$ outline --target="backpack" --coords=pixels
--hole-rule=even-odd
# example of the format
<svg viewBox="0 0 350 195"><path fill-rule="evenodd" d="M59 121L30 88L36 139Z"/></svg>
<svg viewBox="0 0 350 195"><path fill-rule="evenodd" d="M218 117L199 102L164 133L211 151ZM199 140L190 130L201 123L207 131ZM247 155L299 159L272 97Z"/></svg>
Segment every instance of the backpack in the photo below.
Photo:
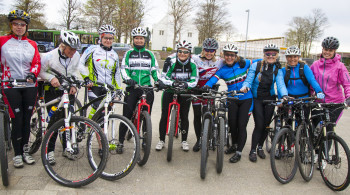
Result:
<svg viewBox="0 0 350 195"><path fill-rule="evenodd" d="M286 67L286 73L284 79L284 80L286 87L288 84L289 80L296 80L301 79L304 85L308 87L308 89L310 85L309 84L306 78L304 73L304 69L305 63L300 62L299 73L299 77L301 78L290 78L291 70L289 66Z"/></svg>

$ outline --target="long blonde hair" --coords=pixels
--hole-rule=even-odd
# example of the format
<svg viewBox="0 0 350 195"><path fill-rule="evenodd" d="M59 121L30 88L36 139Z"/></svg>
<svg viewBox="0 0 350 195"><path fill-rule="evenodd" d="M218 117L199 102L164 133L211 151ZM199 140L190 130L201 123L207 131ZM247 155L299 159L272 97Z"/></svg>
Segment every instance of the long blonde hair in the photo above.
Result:
<svg viewBox="0 0 350 195"><path fill-rule="evenodd" d="M206 52L203 48L202 51L200 55L200 56L203 62L204 60L205 62L206 57L205 59L205 52ZM216 54L216 50L215 53L212 59L211 60L212 62L216 62L217 60L215 54Z"/></svg>
<svg viewBox="0 0 350 195"><path fill-rule="evenodd" d="M264 54L264 58L261 62L260 71L259 69L260 73L260 74L258 78L259 82L261 82L261 78L264 65L268 64L267 63L266 61L266 57ZM277 53L276 58L276 63L277 61L278 56L279 58L279 53ZM257 63L259 63L258 61Z"/></svg>

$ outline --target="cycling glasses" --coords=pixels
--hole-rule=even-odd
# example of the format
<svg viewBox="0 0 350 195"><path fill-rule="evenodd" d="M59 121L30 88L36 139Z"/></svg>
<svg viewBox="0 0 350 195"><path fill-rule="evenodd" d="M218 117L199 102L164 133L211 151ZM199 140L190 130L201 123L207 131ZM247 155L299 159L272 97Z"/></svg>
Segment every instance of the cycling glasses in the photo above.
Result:
<svg viewBox="0 0 350 195"><path fill-rule="evenodd" d="M22 23L12 22L12 25L16 27L18 26L23 27L24 27L28 24L24 23Z"/></svg>
<svg viewBox="0 0 350 195"><path fill-rule="evenodd" d="M178 50L177 53L189 54L190 52L191 51L185 50Z"/></svg>
<svg viewBox="0 0 350 195"><path fill-rule="evenodd" d="M206 53L207 52L213 53L217 50L213 49L204 49Z"/></svg>
<svg viewBox="0 0 350 195"><path fill-rule="evenodd" d="M103 37L103 39L112 41L113 39L114 41L114 37Z"/></svg>
<svg viewBox="0 0 350 195"><path fill-rule="evenodd" d="M224 56L229 57L236 57L238 55L236 54L231 54L225 53Z"/></svg>
<svg viewBox="0 0 350 195"><path fill-rule="evenodd" d="M272 56L274 57L277 56L277 53L265 53L265 56L269 57Z"/></svg>

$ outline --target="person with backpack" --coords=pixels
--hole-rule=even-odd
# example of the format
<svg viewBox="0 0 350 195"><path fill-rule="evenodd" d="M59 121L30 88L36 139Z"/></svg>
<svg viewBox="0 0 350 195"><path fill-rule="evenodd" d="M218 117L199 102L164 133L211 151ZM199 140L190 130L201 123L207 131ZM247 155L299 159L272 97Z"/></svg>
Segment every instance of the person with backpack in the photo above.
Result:
<svg viewBox="0 0 350 195"><path fill-rule="evenodd" d="M282 88L278 90L283 94L289 95L285 87L281 87L284 85L283 80L283 75L280 69L281 66L278 60L279 51L279 47L274 44L268 44L263 48L264 56L263 60L253 63L250 68L248 74L247 78L244 82L242 86L241 91L247 93L250 89L253 95L253 102L254 106L253 111L253 115L255 123L254 132L253 130L251 149L249 156L250 161L255 162L257 161L257 153L260 158L265 159L266 156L262 148L265 140L267 136L267 131L264 129L269 126L273 115L274 110L274 106L268 104L263 102L263 100L276 100L275 85L273 84L277 83L277 87Z"/></svg>

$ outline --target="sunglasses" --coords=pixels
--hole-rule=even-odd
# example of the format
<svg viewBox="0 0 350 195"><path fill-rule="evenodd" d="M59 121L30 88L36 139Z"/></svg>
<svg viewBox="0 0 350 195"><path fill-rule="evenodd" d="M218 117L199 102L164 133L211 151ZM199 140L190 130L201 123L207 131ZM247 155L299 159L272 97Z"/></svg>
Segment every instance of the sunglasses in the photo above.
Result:
<svg viewBox="0 0 350 195"><path fill-rule="evenodd" d="M178 50L177 52L179 53L188 54L191 52L187 50Z"/></svg>
<svg viewBox="0 0 350 195"><path fill-rule="evenodd" d="M224 54L224 56L229 57L236 57L238 55L234 54Z"/></svg>
<svg viewBox="0 0 350 195"><path fill-rule="evenodd" d="M204 49L206 53L207 52L213 53L217 50L213 49Z"/></svg>
<svg viewBox="0 0 350 195"><path fill-rule="evenodd" d="M28 24L25 23L22 23L12 22L12 25L16 27L21 26L19 27L24 27Z"/></svg>
<svg viewBox="0 0 350 195"><path fill-rule="evenodd" d="M277 53L265 53L265 56L269 57L272 56L274 57L277 56Z"/></svg>
<svg viewBox="0 0 350 195"><path fill-rule="evenodd" d="M111 40L109 41L114 40L114 37L103 37L103 39L107 40Z"/></svg>

